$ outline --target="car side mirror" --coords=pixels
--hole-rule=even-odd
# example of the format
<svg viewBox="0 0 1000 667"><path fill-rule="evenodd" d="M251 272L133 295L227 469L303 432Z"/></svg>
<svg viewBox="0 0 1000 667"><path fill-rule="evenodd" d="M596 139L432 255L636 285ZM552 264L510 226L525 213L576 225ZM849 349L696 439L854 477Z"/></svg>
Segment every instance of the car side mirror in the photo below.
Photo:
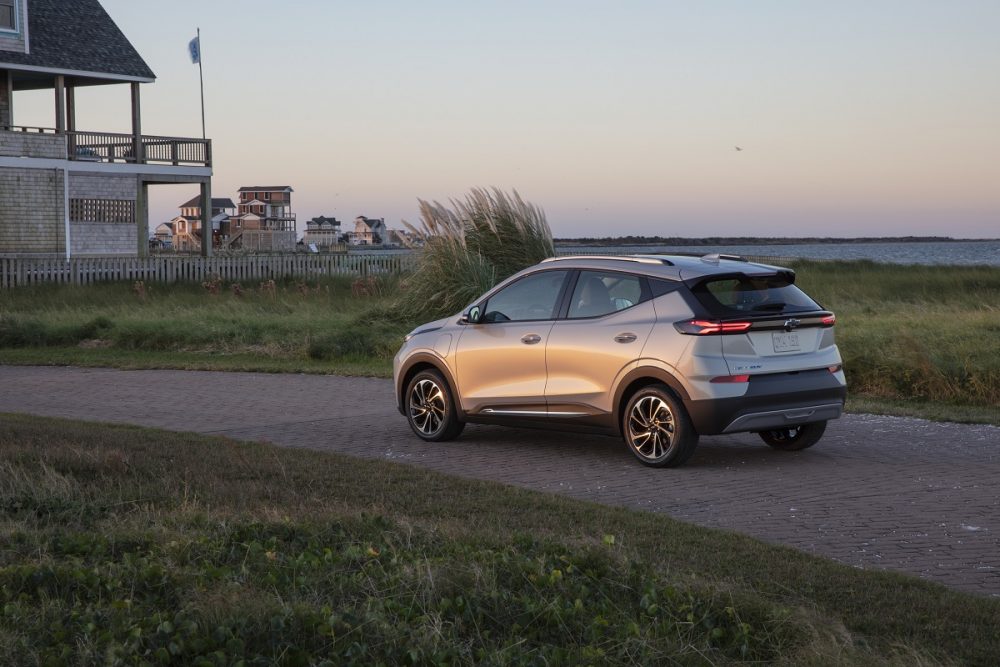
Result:
<svg viewBox="0 0 1000 667"><path fill-rule="evenodd" d="M479 305L472 306L462 317L460 321L464 324L477 324L480 322L482 314Z"/></svg>

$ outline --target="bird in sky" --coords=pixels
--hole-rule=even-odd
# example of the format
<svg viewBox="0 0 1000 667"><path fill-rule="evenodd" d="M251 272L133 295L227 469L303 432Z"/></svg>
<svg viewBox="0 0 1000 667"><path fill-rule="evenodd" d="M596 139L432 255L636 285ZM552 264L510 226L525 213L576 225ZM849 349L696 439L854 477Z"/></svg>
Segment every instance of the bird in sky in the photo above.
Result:
<svg viewBox="0 0 1000 667"><path fill-rule="evenodd" d="M742 147L738 146L735 146L735 150L739 152L743 150Z"/></svg>

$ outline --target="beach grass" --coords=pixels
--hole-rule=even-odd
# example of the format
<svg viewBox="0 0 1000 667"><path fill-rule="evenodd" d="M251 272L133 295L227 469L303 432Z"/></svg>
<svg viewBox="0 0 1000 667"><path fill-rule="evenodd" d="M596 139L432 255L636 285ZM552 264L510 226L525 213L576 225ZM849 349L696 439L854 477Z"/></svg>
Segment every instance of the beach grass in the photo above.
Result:
<svg viewBox="0 0 1000 667"><path fill-rule="evenodd" d="M389 377L392 358L405 333L424 319L410 313L415 305L407 300L406 277L384 277L372 296L353 296L350 278L324 278L307 282L287 281L272 285L159 285L107 284L84 287L45 285L0 292L0 363L319 373ZM800 286L838 315L837 332L849 383L849 409L970 422L1000 424L1000 267L904 266L862 262L800 262L794 265Z"/></svg>
<svg viewBox="0 0 1000 667"><path fill-rule="evenodd" d="M861 570L729 532L696 527L660 515L613 508L491 483L456 478L413 466L190 434L14 415L0 415L0 661L12 664L357 665L380 664L687 664L887 665L990 664L1000 652L1000 600L965 594L899 573Z"/></svg>
<svg viewBox="0 0 1000 667"><path fill-rule="evenodd" d="M126 368L184 368L386 375L387 364L411 323L378 310L396 290L397 278L381 278L381 290L370 296L355 296L350 277L333 277L314 280L255 283L156 284L112 283L89 286L45 285L0 292L0 363L40 363L102 365Z"/></svg>
<svg viewBox="0 0 1000 667"><path fill-rule="evenodd" d="M1000 267L904 266L859 261L851 262L802 262L795 264L799 286L837 314L837 340L842 352L851 395L885 404L910 403L914 410L925 404L981 409L996 423L1000 410Z"/></svg>

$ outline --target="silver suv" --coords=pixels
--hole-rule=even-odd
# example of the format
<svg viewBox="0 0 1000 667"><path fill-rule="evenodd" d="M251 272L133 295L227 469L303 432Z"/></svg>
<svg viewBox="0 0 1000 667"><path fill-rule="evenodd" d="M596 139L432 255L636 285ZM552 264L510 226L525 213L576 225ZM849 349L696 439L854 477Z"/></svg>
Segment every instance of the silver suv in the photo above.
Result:
<svg viewBox="0 0 1000 667"><path fill-rule="evenodd" d="M691 456L701 435L755 431L772 448L798 451L818 442L829 420L840 417L847 392L841 357L834 341L835 317L794 285L794 271L726 256L639 255L618 257L560 257L547 260L504 280L458 315L422 325L409 334L394 360L396 404L418 437L432 442L456 438L467 422L596 430L621 436L641 463L653 466L679 466Z"/></svg>

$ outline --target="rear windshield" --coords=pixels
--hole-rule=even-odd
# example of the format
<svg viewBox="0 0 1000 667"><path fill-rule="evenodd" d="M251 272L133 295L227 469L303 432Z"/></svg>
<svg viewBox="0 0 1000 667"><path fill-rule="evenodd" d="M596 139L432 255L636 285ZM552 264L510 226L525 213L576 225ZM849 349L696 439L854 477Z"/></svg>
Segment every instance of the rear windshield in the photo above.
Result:
<svg viewBox="0 0 1000 667"><path fill-rule="evenodd" d="M804 312L822 310L819 305L792 283L789 276L780 274L769 276L752 276L738 275L720 276L703 281L692 289L695 296L711 313L721 316L752 313L756 314Z"/></svg>

